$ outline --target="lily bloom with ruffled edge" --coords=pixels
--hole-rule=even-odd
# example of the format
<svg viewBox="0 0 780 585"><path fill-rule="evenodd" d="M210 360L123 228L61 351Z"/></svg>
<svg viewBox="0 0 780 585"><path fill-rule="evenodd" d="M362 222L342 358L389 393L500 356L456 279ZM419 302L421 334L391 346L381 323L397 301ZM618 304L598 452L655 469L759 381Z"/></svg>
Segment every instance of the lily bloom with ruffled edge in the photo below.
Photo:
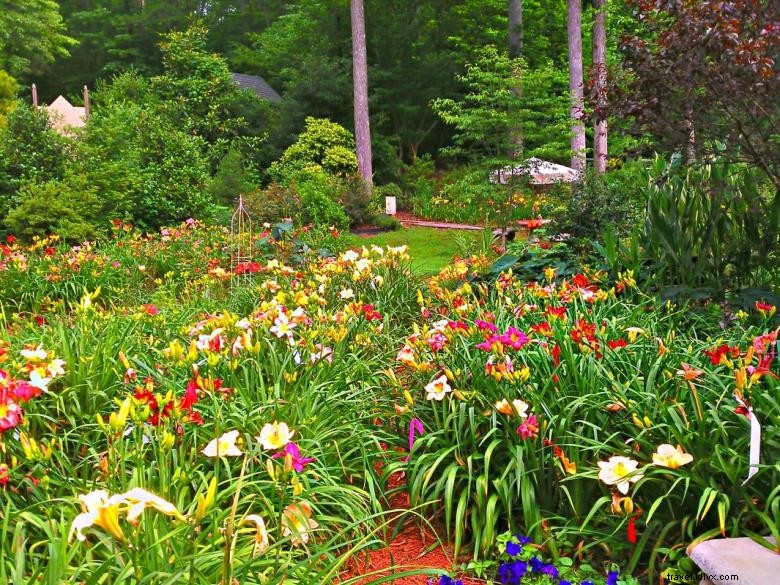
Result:
<svg viewBox="0 0 780 585"><path fill-rule="evenodd" d="M653 464L665 467L672 469L676 469L693 461L693 456L684 452L680 444L676 448L669 444L662 444L658 446L656 453L652 454Z"/></svg>
<svg viewBox="0 0 780 585"><path fill-rule="evenodd" d="M616 485L618 491L624 495L628 493L630 487L630 483L634 483L640 480L644 475L635 472L638 466L638 462L629 458L621 456L613 456L607 461L598 462L598 466L601 468L598 475L599 479L608 485Z"/></svg>
<svg viewBox="0 0 780 585"><path fill-rule="evenodd" d="M98 490L79 496L84 511L75 518L71 526L70 537L75 534L80 541L85 541L86 537L83 532L85 529L96 525L104 530L120 541L124 541L125 537L119 522L119 515L125 511L127 521L134 525L138 524L142 512L147 508L153 508L166 515L173 516L179 519L185 519L173 504L141 488L134 488L124 493L111 496L104 490Z"/></svg>
<svg viewBox="0 0 780 585"><path fill-rule="evenodd" d="M278 422L274 421L273 423L267 423L261 430L260 435L256 437L265 450L276 450L284 448L291 440L295 432L289 429L288 425L284 422Z"/></svg>
<svg viewBox="0 0 780 585"><path fill-rule="evenodd" d="M208 457L236 457L244 454L236 444L239 434L238 429L225 433L217 439L213 439L201 452Z"/></svg>
<svg viewBox="0 0 780 585"><path fill-rule="evenodd" d="M442 375L425 386L427 394L426 398L429 400L434 400L441 401L446 395L452 391L452 389L448 383L446 375Z"/></svg>
<svg viewBox="0 0 780 585"><path fill-rule="evenodd" d="M291 536L291 542L295 546L309 542L309 532L319 526L318 523L311 518L312 514L310 505L305 500L288 505L285 509L282 517L283 537Z"/></svg>

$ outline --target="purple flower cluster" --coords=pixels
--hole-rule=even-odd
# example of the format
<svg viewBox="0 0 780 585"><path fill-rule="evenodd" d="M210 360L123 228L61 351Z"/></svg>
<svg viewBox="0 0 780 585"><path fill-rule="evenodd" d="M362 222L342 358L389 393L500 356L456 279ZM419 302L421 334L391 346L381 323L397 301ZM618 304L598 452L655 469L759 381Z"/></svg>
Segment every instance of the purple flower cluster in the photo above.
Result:
<svg viewBox="0 0 780 585"><path fill-rule="evenodd" d="M547 575L551 583L559 585L575 585L569 580L559 578L559 570L553 563L545 563L535 555L526 561L514 558L522 553L523 546L531 542L530 537L515 535L506 545L505 552L511 559L500 564L498 570L498 580L503 585L521 585L524 576L528 574ZM606 577L605 585L617 585L619 573L611 570ZM578 585L595 585L591 580L584 580Z"/></svg>

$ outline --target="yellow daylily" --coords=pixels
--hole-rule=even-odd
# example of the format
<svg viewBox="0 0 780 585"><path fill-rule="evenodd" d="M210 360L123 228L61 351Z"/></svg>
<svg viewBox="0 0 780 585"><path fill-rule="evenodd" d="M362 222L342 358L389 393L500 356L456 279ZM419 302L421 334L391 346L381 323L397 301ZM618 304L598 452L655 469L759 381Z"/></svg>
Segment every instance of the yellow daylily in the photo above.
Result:
<svg viewBox="0 0 780 585"><path fill-rule="evenodd" d="M140 521L140 517L143 511L148 508L153 508L164 514L181 519L185 518L173 504L141 488L134 488L124 493L111 496L104 490L98 490L79 496L82 506L83 512L75 517L71 527L70 538L75 534L80 541L85 541L84 529L94 526L98 526L120 541L124 541L125 537L119 522L120 514L125 513L127 521L135 525Z"/></svg>

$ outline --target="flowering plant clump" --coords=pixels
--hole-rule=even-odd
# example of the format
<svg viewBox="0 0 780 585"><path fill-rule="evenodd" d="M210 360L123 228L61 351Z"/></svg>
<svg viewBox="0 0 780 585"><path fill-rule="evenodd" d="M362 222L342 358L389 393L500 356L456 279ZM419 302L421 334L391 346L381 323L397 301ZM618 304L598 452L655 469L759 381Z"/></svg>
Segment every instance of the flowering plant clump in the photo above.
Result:
<svg viewBox="0 0 780 585"><path fill-rule="evenodd" d="M478 556L489 556L502 524L531 532L535 540L545 541L571 526L565 518L586 518L584 526L605 538L612 533L612 551L633 551L639 544L639 534L677 523L680 515L723 535L730 531L724 515L735 499L746 501L732 478L748 476L749 407L761 413L762 432L780 422L775 409L777 330L764 331L761 319L736 325L721 339L703 340L686 334L684 309L661 305L637 292L632 275L621 275L616 282L600 272L585 272L561 279L550 269L542 282L523 282L507 271L496 275L494 283L479 282L479 259L445 269L418 297L419 316L411 332L398 346L395 366L388 376L397 400L390 415L404 435L409 428L409 455L387 471L404 470L412 505L424 507L435 501L457 551L468 540ZM766 506L778 471L761 464L747 487L758 506ZM733 459L712 462L713 448L730 453ZM715 501L722 501L720 515L710 512ZM756 515L750 519L760 531L763 521Z"/></svg>

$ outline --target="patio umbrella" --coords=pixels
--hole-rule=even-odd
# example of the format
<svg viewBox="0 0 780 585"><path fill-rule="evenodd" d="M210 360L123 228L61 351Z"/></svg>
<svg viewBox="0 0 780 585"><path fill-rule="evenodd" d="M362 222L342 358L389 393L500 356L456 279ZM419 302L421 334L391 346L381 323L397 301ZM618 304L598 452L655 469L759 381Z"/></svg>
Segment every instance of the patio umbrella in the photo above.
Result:
<svg viewBox="0 0 780 585"><path fill-rule="evenodd" d="M572 168L552 162L546 161L534 157L526 160L523 164L505 167L491 172L490 177L491 182L496 183L505 184L515 178L525 175L530 175L530 184L535 185L547 185L559 182L574 182L577 178L577 172Z"/></svg>

